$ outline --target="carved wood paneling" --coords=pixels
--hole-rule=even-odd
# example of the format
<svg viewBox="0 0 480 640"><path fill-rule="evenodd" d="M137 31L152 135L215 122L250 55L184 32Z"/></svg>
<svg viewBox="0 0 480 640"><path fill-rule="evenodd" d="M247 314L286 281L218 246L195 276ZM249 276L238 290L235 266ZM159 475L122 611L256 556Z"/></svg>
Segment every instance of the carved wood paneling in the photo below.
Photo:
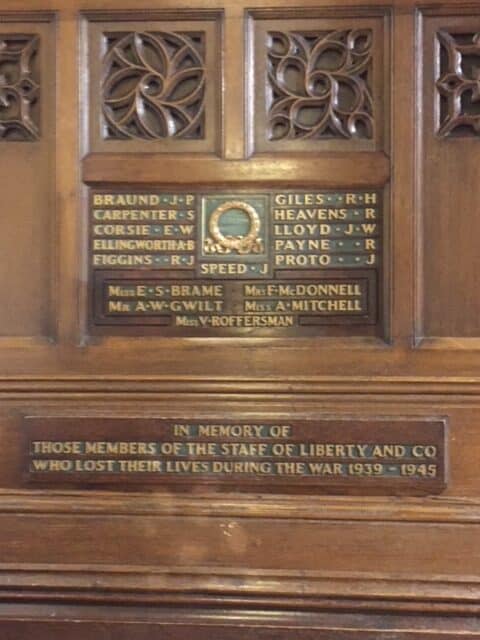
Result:
<svg viewBox="0 0 480 640"><path fill-rule="evenodd" d="M169 32L105 34L107 50L104 60L103 100L104 134L107 139L122 139L135 138L147 140L175 137L196 139L204 137L205 111L205 32Z"/></svg>
<svg viewBox="0 0 480 640"><path fill-rule="evenodd" d="M471 136L480 135L480 32L457 33L451 32L447 29L440 29L437 33L440 76L436 82L439 104L439 119L438 136Z"/></svg>
<svg viewBox="0 0 480 640"><path fill-rule="evenodd" d="M40 125L39 106L40 84L38 65L36 61L40 40L38 35L6 34L0 33L0 140L29 141L38 139L40 135Z"/></svg>
<svg viewBox="0 0 480 640"><path fill-rule="evenodd" d="M382 18L367 13L354 17L341 10L339 17L332 17L332 13L316 13L309 19L306 11L303 18L274 17L273 13L252 11L254 37L251 105L250 122L254 150L260 152L284 152L373 151L387 148L386 130L384 126L385 108L388 103L388 82L385 75L389 64L389 52L383 36L389 24Z"/></svg>
<svg viewBox="0 0 480 640"><path fill-rule="evenodd" d="M298 0L287 11L280 0L228 0L208 6L224 7L224 41L220 42L222 18L206 11L204 0L163 0L159 3L128 3L121 0L56 0L57 23L41 37L41 140L37 143L3 145L0 252L3 256L1 340L2 411L13 410L1 423L0 556L0 636L83 639L115 634L118 640L164 637L287 639L430 637L478 637L480 484L478 471L480 391L478 280L475 217L478 179L477 140L473 131L459 141L440 139L434 105L438 103L433 51L437 30L451 27L461 2L450 0L442 18L420 42L418 2L411 0L338 3ZM148 189L157 184L207 190L306 189L384 187L389 206L386 229L385 342L379 338L185 340L113 336L97 339L84 332L86 263L83 182L101 188ZM19 488L18 475L24 463L25 435L17 419L18 411L40 414L46 410L57 415L178 418L181 414L209 420L283 419L292 412L316 418L324 413L446 415L449 419L449 485L443 498L308 497L202 492L174 495L167 491L139 493L127 484L106 492ZM342 125L332 135L331 124L311 135L269 139L268 33L314 34L315 43L357 30L372 34L368 65L357 74L371 93L371 109L359 106L372 119L372 131L343 115L346 93L338 92L329 111ZM139 130L135 120L145 107L135 108L133 129L117 137L105 129L104 100L106 78L103 65L108 47L128 34L187 34L204 33L201 127L191 136L174 117ZM414 241L424 246L425 335L449 337L449 349L412 350L415 287ZM417 105L415 51L422 57L429 102ZM3 0L2 12L42 7L40 0ZM472 34L480 30L472 14L457 33ZM51 335L48 345L22 342L21 336ZM244 143L244 121L256 133L255 148ZM389 9L391 13L395 59L389 64ZM35 33L35 25L14 25L11 33ZM420 203L424 225L414 228L414 208ZM78 56L77 38L89 38ZM77 153L78 132L88 138ZM396 99L390 112L390 82ZM416 142L415 129L429 133ZM476 341L471 348L455 336ZM223 56L226 82L221 82ZM79 76L84 93L78 98ZM334 73L320 64L320 73ZM56 290L49 298L49 280Z"/></svg>
<svg viewBox="0 0 480 640"><path fill-rule="evenodd" d="M113 14L87 15L88 35L84 51L89 71L88 95L89 111L88 134L90 151L136 153L179 152L218 153L222 138L221 105L221 85L222 59L220 45L220 14L209 13L205 15L190 13L183 19L181 14L176 15L153 12L147 15Z"/></svg>
<svg viewBox="0 0 480 640"><path fill-rule="evenodd" d="M273 31L268 33L268 82L267 97L268 119L268 136L270 140L286 139L351 138L372 138L374 122L371 82L372 64L372 30L353 29L324 32L289 32Z"/></svg>

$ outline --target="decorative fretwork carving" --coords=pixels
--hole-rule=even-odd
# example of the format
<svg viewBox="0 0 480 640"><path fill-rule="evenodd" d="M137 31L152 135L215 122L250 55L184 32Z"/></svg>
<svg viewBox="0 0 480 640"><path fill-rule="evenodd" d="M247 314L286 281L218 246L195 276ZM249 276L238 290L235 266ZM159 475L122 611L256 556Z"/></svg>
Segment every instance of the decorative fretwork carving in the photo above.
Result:
<svg viewBox="0 0 480 640"><path fill-rule="evenodd" d="M155 140L173 137L188 139L199 139L204 137L205 116L205 44L204 32L139 32L106 34L107 51L105 59L103 91L104 138L109 139L130 139Z"/></svg>
<svg viewBox="0 0 480 640"><path fill-rule="evenodd" d="M436 83L439 97L439 121L438 135L445 136L480 135L480 33L469 34L451 33L445 30L440 30L437 34L440 50L440 76Z"/></svg>
<svg viewBox="0 0 480 640"><path fill-rule="evenodd" d="M373 35L370 29L355 29L323 32L268 32L268 136L270 140L344 138L372 138L374 128L372 91L371 86Z"/></svg>
<svg viewBox="0 0 480 640"><path fill-rule="evenodd" d="M31 141L39 138L39 74L36 61L39 45L39 37L34 35L0 34L0 139L15 141Z"/></svg>

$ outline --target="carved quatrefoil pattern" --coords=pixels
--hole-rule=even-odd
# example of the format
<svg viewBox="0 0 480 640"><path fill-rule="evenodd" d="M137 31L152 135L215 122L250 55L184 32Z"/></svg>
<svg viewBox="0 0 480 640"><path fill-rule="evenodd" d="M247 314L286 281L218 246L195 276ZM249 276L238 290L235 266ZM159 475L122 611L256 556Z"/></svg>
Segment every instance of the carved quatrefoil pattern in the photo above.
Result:
<svg viewBox="0 0 480 640"><path fill-rule="evenodd" d="M0 139L11 141L31 141L39 138L39 111L38 106L40 89L36 62L39 46L39 37L35 35L0 34Z"/></svg>
<svg viewBox="0 0 480 640"><path fill-rule="evenodd" d="M156 140L168 138L199 139L204 138L205 114L205 82L204 34L193 32L131 32L106 35L107 50L104 61L104 74L102 91L103 101L104 135L105 139L127 139Z"/></svg>
<svg viewBox="0 0 480 640"><path fill-rule="evenodd" d="M469 136L480 135L480 33L461 34L457 33L450 33L446 30L440 30L437 34L440 51L440 76L436 83L439 99L439 106L440 122L438 132L439 136Z"/></svg>
<svg viewBox="0 0 480 640"><path fill-rule="evenodd" d="M272 31L268 33L268 89L267 93L268 127L269 140L344 138L373 138L374 112L371 84L373 37L371 29L351 29L322 32L288 32Z"/></svg>

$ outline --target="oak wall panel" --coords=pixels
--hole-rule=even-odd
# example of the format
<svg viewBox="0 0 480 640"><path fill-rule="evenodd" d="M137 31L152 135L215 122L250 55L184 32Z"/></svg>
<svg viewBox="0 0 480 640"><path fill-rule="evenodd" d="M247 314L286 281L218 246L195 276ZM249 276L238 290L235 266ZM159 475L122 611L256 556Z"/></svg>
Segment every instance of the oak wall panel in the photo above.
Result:
<svg viewBox="0 0 480 640"><path fill-rule="evenodd" d="M34 22L20 14L0 15L0 39L3 44L0 54L0 71L4 78L0 108L0 254L2 258L0 269L0 337L51 337L54 331L54 285L53 280L56 238L54 185L55 165L55 55L54 24L50 15L39 14Z"/></svg>
<svg viewBox="0 0 480 640"><path fill-rule="evenodd" d="M478 290L480 274L480 254L478 246L480 182L479 166L480 142L480 111L477 82L480 65L480 50L475 42L480 32L480 20L477 13L461 15L459 10L451 9L438 16L428 11L423 17L423 40L419 87L422 94L423 129L420 142L419 201L420 226L418 232L421 279L419 291L421 312L417 329L418 336L472 338L480 336L480 296Z"/></svg>
<svg viewBox="0 0 480 640"><path fill-rule="evenodd" d="M40 128L28 140L0 139L0 639L153 640L248 640L400 640L480 638L480 586L480 358L478 215L479 105L474 98L480 26L477 0L441 0L425 12L412 0L182 0L1 0L0 33L40 37L36 70L41 88L34 112ZM380 189L385 197L380 331L370 335L192 337L95 333L88 330L87 190L150 190L237 193L267 190ZM325 486L314 491L270 490L261 477L254 488L218 482L203 485L193 475L183 485L117 475L100 483L96 477L40 477L28 472L30 436L23 416L47 419L34 434L46 440L51 417L60 439L86 439L98 419L109 418L112 438L141 439L139 421L146 419L237 422L303 420L313 423L312 438L321 436L323 418L348 419L369 438L369 423L384 421L383 438L393 436L395 419L416 421L421 435L431 421L445 421L446 481L405 492L392 485ZM269 37L281 48L295 39L304 58L335 42L315 77L326 80L339 50L367 63L343 66L353 86L371 89L371 106L364 90L348 127L270 140L267 98L277 100L267 76ZM204 67L190 78L192 118L204 98L204 118L188 133L174 116L170 130L141 128L138 122L126 133L110 98L120 97L112 78L119 69L131 72L147 48L158 64L166 45L171 63L185 37ZM448 96L460 87L468 96L460 104L470 118L453 127ZM449 48L468 59L463 71L471 80L448 78ZM159 73L144 86L130 78L130 87L154 97L160 89ZM440 348L414 348L423 336L439 339ZM0 61L0 133L2 114L2 70ZM347 89L339 103L352 108Z"/></svg>

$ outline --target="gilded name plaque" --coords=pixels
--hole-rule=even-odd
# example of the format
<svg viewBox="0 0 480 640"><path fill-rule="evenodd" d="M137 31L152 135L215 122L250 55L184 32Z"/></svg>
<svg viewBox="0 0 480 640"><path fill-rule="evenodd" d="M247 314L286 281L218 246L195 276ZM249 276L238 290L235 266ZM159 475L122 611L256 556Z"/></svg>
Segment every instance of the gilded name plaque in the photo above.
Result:
<svg viewBox="0 0 480 640"><path fill-rule="evenodd" d="M281 491L291 489L298 493L319 491L408 494L437 493L445 487L445 424L443 419L397 418L327 418L315 420L241 421L123 418L56 418L27 417L25 423L27 457L25 471L29 481L48 484L152 484L183 488L209 486L218 489Z"/></svg>
<svg viewBox="0 0 480 640"><path fill-rule="evenodd" d="M315 335L319 333L348 334L352 332L371 335L376 333L380 317L382 266L382 194L376 190L353 191L263 191L243 193L166 193L159 191L128 192L92 191L89 214L90 230L89 242L91 297L91 327L94 332L147 333L188 336L208 335Z"/></svg>

